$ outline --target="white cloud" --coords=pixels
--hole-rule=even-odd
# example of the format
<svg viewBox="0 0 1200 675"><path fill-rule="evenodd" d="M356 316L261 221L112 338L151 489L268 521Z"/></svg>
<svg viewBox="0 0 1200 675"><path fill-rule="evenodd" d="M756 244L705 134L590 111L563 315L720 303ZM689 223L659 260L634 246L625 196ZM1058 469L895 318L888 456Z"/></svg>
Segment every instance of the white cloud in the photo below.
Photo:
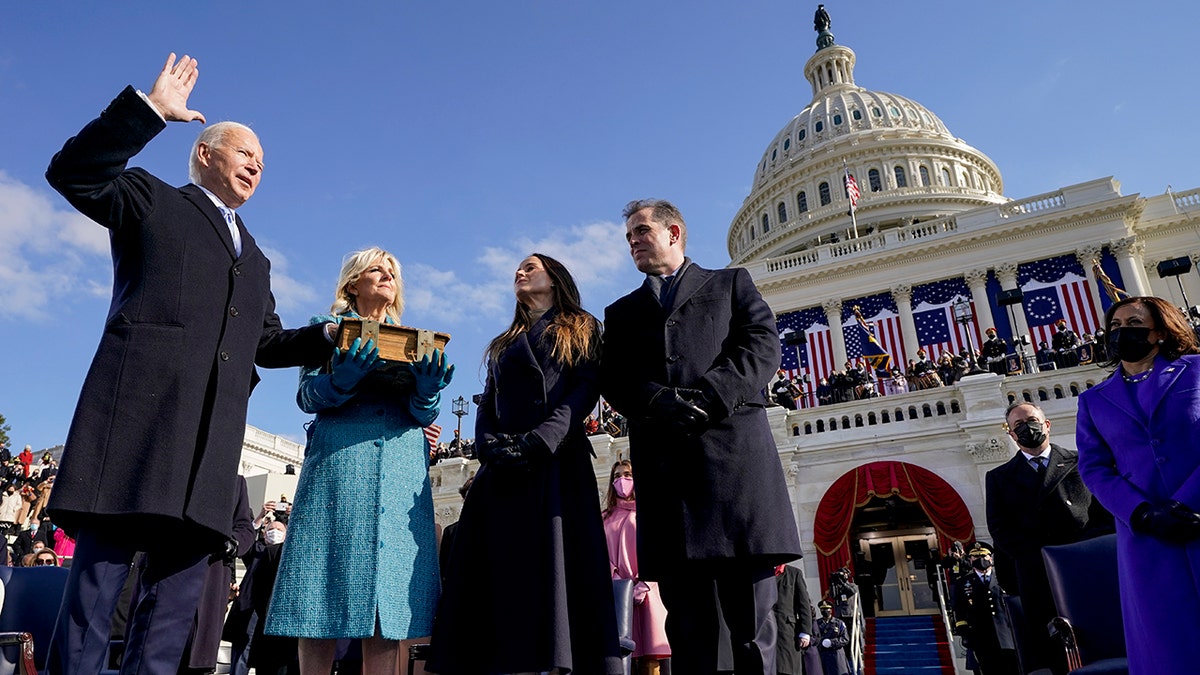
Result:
<svg viewBox="0 0 1200 675"><path fill-rule="evenodd" d="M586 306L596 311L619 295L630 290L628 279L622 280L619 273L633 271L624 237L624 226L609 221L559 229L539 238L521 236L501 246L488 246L475 258L479 279L464 279L456 271L443 270L420 263L410 263L404 267L406 307L434 319L450 322L477 316L507 316L511 314L514 301L512 286L513 275L519 262L532 252L542 253L561 261L575 278Z"/></svg>
<svg viewBox="0 0 1200 675"><path fill-rule="evenodd" d="M0 268L0 306L6 314L37 320L49 321L62 315L61 307L80 295L106 297L111 286L111 271L108 262L108 231L54 198L48 190L37 190L0 172L0 249L6 253Z"/></svg>
<svg viewBox="0 0 1200 675"><path fill-rule="evenodd" d="M317 305L318 294L313 287L300 281L289 274L289 262L286 256L280 251L265 245L260 242L259 246L262 251L271 262L271 289L276 301L277 313L293 311L308 311Z"/></svg>

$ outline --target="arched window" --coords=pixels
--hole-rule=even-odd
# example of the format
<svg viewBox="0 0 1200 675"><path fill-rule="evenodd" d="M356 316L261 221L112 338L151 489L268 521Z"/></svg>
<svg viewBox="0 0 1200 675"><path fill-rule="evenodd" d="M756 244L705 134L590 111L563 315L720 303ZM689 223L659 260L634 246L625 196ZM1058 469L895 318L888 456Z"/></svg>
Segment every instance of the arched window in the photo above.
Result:
<svg viewBox="0 0 1200 675"><path fill-rule="evenodd" d="M806 193L805 191L800 191L797 195L797 199L798 211L801 213L808 211L808 207Z"/></svg>
<svg viewBox="0 0 1200 675"><path fill-rule="evenodd" d="M823 131L824 126L823 121L818 120L814 125L815 131L819 133Z"/></svg>
<svg viewBox="0 0 1200 675"><path fill-rule="evenodd" d="M842 124L843 118L840 113L835 113L833 117L833 122L835 126Z"/></svg>
<svg viewBox="0 0 1200 675"><path fill-rule="evenodd" d="M787 208L785 202L780 201L777 206L778 222L783 223L787 221Z"/></svg>
<svg viewBox="0 0 1200 675"><path fill-rule="evenodd" d="M871 192L877 192L881 191L882 187L880 173L877 169L869 169L868 174L869 188Z"/></svg>
<svg viewBox="0 0 1200 675"><path fill-rule="evenodd" d="M807 129L801 128L798 133L798 141L804 141L806 137L806 130Z"/></svg>
<svg viewBox="0 0 1200 675"><path fill-rule="evenodd" d="M789 150L791 141L789 137L784 140L783 148L785 152Z"/></svg>
<svg viewBox="0 0 1200 675"><path fill-rule="evenodd" d="M761 219L762 226L762 230L764 234L769 231L769 219L768 215L764 212Z"/></svg>
<svg viewBox="0 0 1200 675"><path fill-rule="evenodd" d="M919 171L921 186L929 186L930 180L928 169L923 165L919 167Z"/></svg>
<svg viewBox="0 0 1200 675"><path fill-rule="evenodd" d="M854 109L852 112L852 116L855 121L858 121L862 119L862 112L858 109Z"/></svg>
<svg viewBox="0 0 1200 675"><path fill-rule="evenodd" d="M942 172L942 181L943 185L947 186L951 186L951 179L949 171L943 167Z"/></svg>
<svg viewBox="0 0 1200 675"><path fill-rule="evenodd" d="M819 194L820 202L821 206L828 205L831 201L829 182L822 182L819 186Z"/></svg>
<svg viewBox="0 0 1200 675"><path fill-rule="evenodd" d="M898 188L903 188L907 186L905 171L902 166L896 166L894 169L894 173L896 184Z"/></svg>

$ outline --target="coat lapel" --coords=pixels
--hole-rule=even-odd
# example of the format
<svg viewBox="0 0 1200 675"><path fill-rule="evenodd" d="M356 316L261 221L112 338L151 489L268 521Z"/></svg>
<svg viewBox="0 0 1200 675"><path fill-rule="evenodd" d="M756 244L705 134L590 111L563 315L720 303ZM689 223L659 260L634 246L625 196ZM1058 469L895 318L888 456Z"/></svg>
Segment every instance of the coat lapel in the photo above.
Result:
<svg viewBox="0 0 1200 675"><path fill-rule="evenodd" d="M1065 457L1059 449L1052 445L1047 470L1042 483L1040 492L1041 496L1045 496L1054 491L1057 487L1077 466L1077 459Z"/></svg>
<svg viewBox="0 0 1200 675"><path fill-rule="evenodd" d="M1134 401L1121 381L1120 371L1118 370L1108 379L1093 388L1110 404L1118 410L1124 413L1141 425L1145 427L1146 421L1136 401Z"/></svg>
<svg viewBox="0 0 1200 675"><path fill-rule="evenodd" d="M232 237L227 224L221 212L204 191L194 184L190 184L180 188L180 192L207 218L211 226L224 245L231 258L236 258ZM240 221L240 217L237 218L244 243L246 234L245 230ZM243 252L247 249L244 245Z"/></svg>
<svg viewBox="0 0 1200 675"><path fill-rule="evenodd" d="M674 295L674 300L667 314L671 315L687 302L696 291L708 282L712 275L710 271L693 264L689 258L685 258L685 266L679 279Z"/></svg>
<svg viewBox="0 0 1200 675"><path fill-rule="evenodd" d="M1150 412L1160 410L1160 404L1165 396L1188 367L1187 361L1180 359L1173 361L1167 361L1159 356L1156 360L1155 369L1161 369L1161 374L1156 377L1152 374L1148 381L1144 382L1141 386L1152 387L1152 404L1149 408Z"/></svg>

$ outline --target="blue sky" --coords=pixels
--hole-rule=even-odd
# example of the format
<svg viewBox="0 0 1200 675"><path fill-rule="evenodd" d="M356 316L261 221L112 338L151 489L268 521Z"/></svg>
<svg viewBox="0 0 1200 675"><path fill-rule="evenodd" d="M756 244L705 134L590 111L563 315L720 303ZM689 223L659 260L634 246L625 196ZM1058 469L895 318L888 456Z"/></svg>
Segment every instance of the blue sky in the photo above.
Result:
<svg viewBox="0 0 1200 675"><path fill-rule="evenodd" d="M274 263L274 286L285 325L299 325L328 308L343 254L373 244L392 250L405 266L406 324L449 332L458 373L446 393L440 425L454 427L448 399L480 391L482 346L512 320L511 272L534 249L561 258L574 272L593 313L640 282L624 246L619 210L631 198L657 196L675 200L689 221L689 254L708 267L726 265L726 230L748 189L765 144L812 99L802 66L814 51L813 2L468 2L257 3L8 3L0 27L0 306L8 325L0 333L0 405L15 444L40 448L62 443L107 310L111 281L105 231L72 211L41 177L51 155L128 83L147 90L169 51L198 57L201 75L190 104L211 121L233 119L251 124L261 136L267 167L258 194L239 212ZM856 84L913 98L935 112L953 133L990 156L1004 175L1006 195L1018 199L1112 174L1127 195L1200 186L1200 144L1193 119L1200 104L1193 72L1200 59L1194 32L1200 13L1195 3L1102 1L1085 3L826 2L837 41L857 51ZM299 440L305 416L295 407L295 371L268 371L250 403L250 424ZM133 161L171 183L186 183L186 155L201 126L172 124Z"/></svg>

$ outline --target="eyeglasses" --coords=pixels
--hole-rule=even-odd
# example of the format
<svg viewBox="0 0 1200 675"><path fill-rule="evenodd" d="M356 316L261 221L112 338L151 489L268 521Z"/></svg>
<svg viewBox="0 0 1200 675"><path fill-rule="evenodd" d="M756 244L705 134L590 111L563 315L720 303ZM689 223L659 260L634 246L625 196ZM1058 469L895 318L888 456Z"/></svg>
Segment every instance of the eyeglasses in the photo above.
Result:
<svg viewBox="0 0 1200 675"><path fill-rule="evenodd" d="M53 559L47 558L40 558L35 560L34 565L37 566L53 566L57 564Z"/></svg>

